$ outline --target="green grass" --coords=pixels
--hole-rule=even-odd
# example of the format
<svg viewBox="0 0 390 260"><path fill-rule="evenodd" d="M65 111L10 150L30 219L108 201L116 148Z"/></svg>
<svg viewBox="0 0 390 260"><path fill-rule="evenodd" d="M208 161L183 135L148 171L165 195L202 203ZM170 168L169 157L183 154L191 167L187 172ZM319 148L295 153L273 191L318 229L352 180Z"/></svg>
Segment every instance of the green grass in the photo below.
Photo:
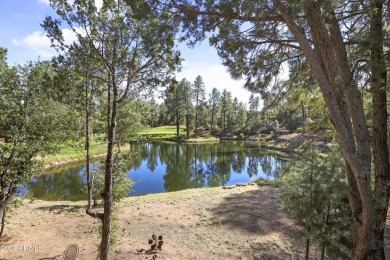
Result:
<svg viewBox="0 0 390 260"><path fill-rule="evenodd" d="M79 147L65 146L56 154L51 155L47 155L43 158L37 157L42 161L44 165L51 164L57 162L62 162L76 160L80 160L85 158L86 153L84 149L84 145L80 145ZM160 126L162 127L151 128L141 133L142 137L161 139L159 138L168 138L176 136L176 126ZM93 155L105 154L107 150L107 143L97 136L91 138L90 153L93 157ZM180 129L180 135L186 135L186 129L181 126Z"/></svg>
<svg viewBox="0 0 390 260"><path fill-rule="evenodd" d="M75 160L79 160L84 159L86 154L83 145L78 147L64 146L57 154L49 155L42 158L38 157L45 165L51 164L57 162L63 162ZM154 139L158 140L171 138L176 136L176 126L159 126L161 127L150 128L140 133L142 139L146 138L149 139ZM105 154L107 149L107 143L99 136L92 137L90 148L90 153L93 157L93 155ZM198 143L209 141L217 141L219 140L214 138L204 139L195 139L191 142L200 142ZM180 126L180 130L179 132L180 136L186 136L186 129L184 126Z"/></svg>
<svg viewBox="0 0 390 260"><path fill-rule="evenodd" d="M162 126L158 127L152 128L146 130L141 133L141 136L146 137L152 137L167 138L176 136L176 126ZM186 128L181 126L180 127L179 135L185 135L186 133Z"/></svg>
<svg viewBox="0 0 390 260"><path fill-rule="evenodd" d="M84 147L84 145L82 145L78 147L67 146L63 147L57 154L49 155L44 156L46 157L40 158L45 165L48 164L56 162L61 162L66 161L77 160L85 158L86 154ZM107 150L107 143L97 138L92 138L90 146L90 154L92 155L105 154Z"/></svg>

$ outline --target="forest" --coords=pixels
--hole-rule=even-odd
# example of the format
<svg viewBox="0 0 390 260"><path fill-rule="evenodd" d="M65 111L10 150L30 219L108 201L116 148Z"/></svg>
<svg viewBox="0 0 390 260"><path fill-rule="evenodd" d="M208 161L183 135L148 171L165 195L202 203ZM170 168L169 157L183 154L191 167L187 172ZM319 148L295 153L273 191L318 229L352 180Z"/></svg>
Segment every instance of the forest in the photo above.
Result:
<svg viewBox="0 0 390 260"><path fill-rule="evenodd" d="M302 1L273 1L153 0L104 0L99 7L94 0L80 1L49 0L56 16L46 16L41 25L57 54L50 60L26 61L25 65L9 65L7 48L0 48L0 197L1 235L5 226L6 214L14 203L18 189L44 170L41 158L55 154L65 147L81 147L85 150L87 203L85 213L101 223L99 253L98 259L110 259L114 204L117 200L118 187L133 184L121 178L125 162L121 159L126 144L147 138L147 133L157 127L175 126L175 135L170 141L184 142L190 139L218 138L240 140L273 141L284 134L298 133L325 140L328 150L324 153L312 146L295 152L279 183L281 206L302 230L306 245L305 258L309 259L309 248L314 240L322 259L386 259L385 233L390 194L389 119L390 104L387 99L389 92L389 20L390 2L385 0L355 1L308 0ZM245 103L228 90L206 85L201 74L192 82L175 76L183 61L176 45L185 42L190 49L203 40L216 49L221 61L233 79L244 80L244 87L252 93ZM99 181L102 207L95 207L94 169L91 165L91 144L98 141L105 144L104 161L100 166L101 177ZM62 32L65 27L75 35L75 41L69 43ZM175 167L173 160L169 167Z"/></svg>

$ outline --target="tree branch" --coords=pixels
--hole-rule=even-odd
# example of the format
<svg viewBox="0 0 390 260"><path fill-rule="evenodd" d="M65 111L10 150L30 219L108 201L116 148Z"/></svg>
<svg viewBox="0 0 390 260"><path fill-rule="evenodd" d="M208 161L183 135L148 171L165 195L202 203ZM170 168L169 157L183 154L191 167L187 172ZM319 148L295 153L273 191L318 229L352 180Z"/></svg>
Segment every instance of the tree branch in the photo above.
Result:
<svg viewBox="0 0 390 260"><path fill-rule="evenodd" d="M218 17L223 18L227 20L236 20L254 22L284 22L284 18L280 15L274 16L256 17L248 16L247 17L239 15L236 13L226 14L221 12L215 11L209 10L211 11L202 11L187 7L186 6L177 4L175 0L170 1L173 3L173 7L177 8L181 13L183 13L191 15L205 15Z"/></svg>

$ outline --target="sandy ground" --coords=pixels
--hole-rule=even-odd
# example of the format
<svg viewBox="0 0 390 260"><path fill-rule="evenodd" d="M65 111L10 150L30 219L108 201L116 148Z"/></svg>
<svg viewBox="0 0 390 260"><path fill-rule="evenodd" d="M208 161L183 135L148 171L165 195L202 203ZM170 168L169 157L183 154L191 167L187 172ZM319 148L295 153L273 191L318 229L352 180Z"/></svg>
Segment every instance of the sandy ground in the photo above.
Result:
<svg viewBox="0 0 390 260"><path fill-rule="evenodd" d="M298 229L293 224L280 210L277 200L277 189L271 186L260 187L256 185L224 190L220 188L198 189L128 198L115 207L115 244L111 249L111 259L154 259L155 255L159 259L302 259L304 254L304 241L294 235ZM26 200L23 206L8 215L4 238L0 239L0 259L62 259L63 252L70 244L77 244L80 250L78 259L95 259L98 253L99 235L99 221L93 219L85 214L85 202L54 202L36 201L30 202ZM162 235L164 243L161 251L152 254L144 253L149 248L148 240L153 234Z"/></svg>

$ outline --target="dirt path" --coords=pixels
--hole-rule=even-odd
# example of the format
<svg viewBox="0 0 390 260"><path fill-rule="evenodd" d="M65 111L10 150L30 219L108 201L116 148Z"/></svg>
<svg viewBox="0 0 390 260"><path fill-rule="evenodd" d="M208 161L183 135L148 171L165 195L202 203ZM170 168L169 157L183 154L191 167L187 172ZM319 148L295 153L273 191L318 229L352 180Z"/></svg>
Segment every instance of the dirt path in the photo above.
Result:
<svg viewBox="0 0 390 260"><path fill-rule="evenodd" d="M280 211L277 201L277 189L270 187L247 186L226 190L220 188L198 189L128 198L116 208L116 244L111 250L111 259L152 259L152 256L137 250L149 248L147 240L154 234L162 235L164 243L161 251L157 252L158 259L302 259L304 247L302 241L293 237L297 227ZM52 257L60 257L68 245L77 244L80 249L79 259L96 259L99 241L99 222L85 215L85 202L53 202L35 201L31 203L25 201L24 205L16 210L9 216L4 238L0 242L0 259L38 259Z"/></svg>

